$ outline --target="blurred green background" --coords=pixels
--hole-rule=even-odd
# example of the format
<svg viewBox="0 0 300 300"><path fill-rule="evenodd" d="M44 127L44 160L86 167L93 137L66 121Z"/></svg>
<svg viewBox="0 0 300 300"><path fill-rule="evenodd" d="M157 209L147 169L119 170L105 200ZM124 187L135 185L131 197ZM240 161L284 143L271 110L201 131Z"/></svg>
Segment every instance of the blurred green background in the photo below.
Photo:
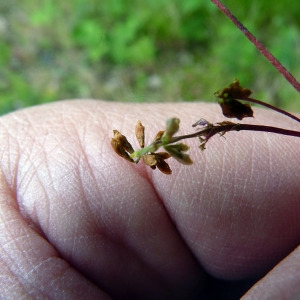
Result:
<svg viewBox="0 0 300 300"><path fill-rule="evenodd" d="M204 101L216 101L213 93L231 83L234 78L239 78L242 85L251 88L254 92L254 97L292 111L300 111L300 102L299 95L289 84L266 60L230 21L208 0L101 0L81 0L65 1L43 0L30 0L22 1L10 0L0 2L0 114L31 105L62 99L79 98L94 98L114 101L153 102L206 100ZM300 79L300 0L279 1L257 0L224 0L224 2L248 29L252 31L291 72L296 78Z"/></svg>

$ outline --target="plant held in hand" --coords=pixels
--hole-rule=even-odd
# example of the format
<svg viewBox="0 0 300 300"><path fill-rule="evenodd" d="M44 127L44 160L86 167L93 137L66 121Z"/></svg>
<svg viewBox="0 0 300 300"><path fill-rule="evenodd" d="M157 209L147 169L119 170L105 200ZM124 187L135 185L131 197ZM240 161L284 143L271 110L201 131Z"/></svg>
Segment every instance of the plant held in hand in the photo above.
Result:
<svg viewBox="0 0 300 300"><path fill-rule="evenodd" d="M134 150L132 146L128 141L126 137L117 130L113 130L114 136L111 141L111 145L116 153L130 162L138 163L141 158L144 163L154 169L157 167L160 171L166 174L171 174L172 172L168 164L165 160L172 157L181 163L186 165L193 164L190 156L186 153L189 149L188 145L178 142L184 139L197 138L200 140L200 149L204 150L207 142L216 134L220 134L221 136L230 131L244 131L242 130L268 132L292 136L296 137L300 137L300 131L296 131L270 126L246 124L235 123L230 121L224 121L214 124L202 118L193 124L192 127L199 126L199 130L190 134L179 136L173 136L178 132L180 121L178 118L171 118L166 121L166 130L159 131L151 143L145 147L145 128L139 120L135 128L136 137L142 149ZM248 97L252 94L251 90L242 87L237 79L232 84L214 94L221 99L219 102L225 117L234 118L241 120L246 117L253 117L253 111L249 104L242 103L237 99L242 99L246 101L255 102L273 109L274 107L261 101L250 98ZM300 119L284 111L279 111L285 114L297 121L300 122ZM163 152L157 152L161 147L166 151ZM279 109L275 108L276 111Z"/></svg>

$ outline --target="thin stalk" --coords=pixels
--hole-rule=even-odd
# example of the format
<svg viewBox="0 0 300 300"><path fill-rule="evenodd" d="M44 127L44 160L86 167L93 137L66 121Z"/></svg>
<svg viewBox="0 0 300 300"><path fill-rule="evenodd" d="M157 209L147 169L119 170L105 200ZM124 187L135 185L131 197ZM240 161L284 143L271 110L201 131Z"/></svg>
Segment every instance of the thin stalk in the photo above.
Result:
<svg viewBox="0 0 300 300"><path fill-rule="evenodd" d="M261 105L273 110L291 118L297 121L298 122L300 122L300 119L292 114L286 111L276 107L272 105L256 99L247 97L244 98L240 97L242 98L237 98L237 99L250 102L253 103Z"/></svg>
<svg viewBox="0 0 300 300"><path fill-rule="evenodd" d="M300 137L300 132L292 130L286 129L270 126L261 125L243 124L237 124L231 123L233 124L219 125L214 125L205 127L204 129L194 133L175 137L174 136L170 142L170 143L174 143L184 139L187 139L196 137L200 137L204 136L207 140L217 133L225 133L231 131L251 131L268 132L272 133L285 135L289 136Z"/></svg>
<svg viewBox="0 0 300 300"><path fill-rule="evenodd" d="M300 91L300 82L298 82L282 64L272 55L260 41L258 41L252 33L248 31L248 29L244 27L242 23L231 13L229 9L218 0L211 0L219 9L221 11L238 27L241 31L254 45L261 53L286 79L299 93Z"/></svg>
<svg viewBox="0 0 300 300"><path fill-rule="evenodd" d="M300 132L271 126L246 124L233 123L229 124L221 125L216 125L210 124L199 131L190 134L173 137L168 143L168 145L175 143L181 140L199 137L203 138L203 142L205 143L212 137L216 134L223 134L232 131L252 131L267 132L289 136L300 137ZM161 139L157 139L146 147L133 152L130 156L132 158L140 157L150 152L154 152L160 148L164 146L164 144Z"/></svg>

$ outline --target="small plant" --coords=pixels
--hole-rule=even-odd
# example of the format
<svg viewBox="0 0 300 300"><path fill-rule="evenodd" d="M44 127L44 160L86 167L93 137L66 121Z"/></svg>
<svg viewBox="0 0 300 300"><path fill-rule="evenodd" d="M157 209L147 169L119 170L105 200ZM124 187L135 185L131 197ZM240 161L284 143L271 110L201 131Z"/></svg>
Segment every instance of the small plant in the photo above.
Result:
<svg viewBox="0 0 300 300"><path fill-rule="evenodd" d="M118 131L114 130L114 136L111 141L111 144L116 153L127 160L133 163L137 163L142 159L144 163L153 169L157 168L165 174L171 174L172 172L166 160L171 157L184 164L193 164L188 152L189 146L178 141L193 138L198 138L200 142L200 149L204 150L207 143L214 135L219 134L222 136L229 131L241 131L245 130L252 131L259 131L298 137L300 137L300 131L295 131L272 126L245 124L236 123L229 121L218 122L214 124L202 118L193 124L192 127L199 126L199 130L190 134L179 136L173 136L178 132L180 121L178 118L171 118L166 121L166 129L163 131L159 131L151 143L146 147L144 142L145 128L140 121L137 122L135 132L141 149L137 150L133 149L132 145L128 142L127 138ZM240 85L239 80L235 79L229 86L216 92L215 96L219 98L219 103L222 109L223 115L228 118L235 118L239 120L248 117L253 117L253 111L251 107L248 103L242 103L240 100L265 106L293 119L298 122L300 122L299 118L283 110L262 101L250 98L252 91ZM291 84L299 93L300 89L300 84L280 63L231 13L219 0L211 0L225 15L231 19L234 23L249 39L255 46ZM157 152L160 148L164 148L165 152Z"/></svg>
<svg viewBox="0 0 300 300"><path fill-rule="evenodd" d="M243 124L226 121L218 122L214 124L202 118L193 124L192 127L199 126L199 130L190 134L179 136L173 136L178 132L180 121L178 118L171 118L166 121L166 130L158 132L152 142L147 146L145 146L145 128L139 120L135 128L135 133L141 149L135 150L124 135L117 130L113 130L114 136L111 141L111 145L116 153L127 160L133 163L137 163L142 159L145 164L153 169L157 168L165 174L171 174L172 172L168 164L165 160L172 157L181 163L188 165L194 163L187 152L189 150L189 146L183 143L178 143L183 139L198 138L200 142L200 149L204 150L207 142L215 135L219 133L222 137L225 133L232 131L244 131L242 130L267 132L297 137L300 137L300 131L296 131L270 126L261 125ZM234 80L232 84L214 94L221 99L219 103L223 111L223 115L229 118L236 118L240 120L246 117L253 117L253 111L249 104L241 103L239 99L260 104L268 107L286 115L299 122L300 119L293 115L256 99L249 98L252 91L241 86L238 80ZM165 152L157 152L160 148L164 148Z"/></svg>

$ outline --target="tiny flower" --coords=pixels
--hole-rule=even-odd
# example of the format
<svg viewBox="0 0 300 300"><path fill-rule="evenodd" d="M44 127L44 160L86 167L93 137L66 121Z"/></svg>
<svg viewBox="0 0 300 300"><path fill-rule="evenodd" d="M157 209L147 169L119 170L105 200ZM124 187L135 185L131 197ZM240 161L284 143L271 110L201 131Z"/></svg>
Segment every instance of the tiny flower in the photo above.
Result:
<svg viewBox="0 0 300 300"><path fill-rule="evenodd" d="M159 131L156 135L153 141L154 142L161 140L163 135L165 131Z"/></svg>
<svg viewBox="0 0 300 300"><path fill-rule="evenodd" d="M129 154L134 152L134 150L131 145L128 141L126 137L123 135L117 130L113 130L114 136L111 140L111 145L115 152L120 156L131 162L135 162L134 161L130 156Z"/></svg>
<svg viewBox="0 0 300 300"><path fill-rule="evenodd" d="M128 142L127 138L123 135L117 130L113 130L114 136L113 140L114 139L119 142L122 146L127 152L132 153L134 152L134 149L133 149L131 144Z"/></svg>
<svg viewBox="0 0 300 300"><path fill-rule="evenodd" d="M135 130L136 137L141 148L144 148L145 132L145 128L142 124L141 121L138 121L136 125Z"/></svg>
<svg viewBox="0 0 300 300"><path fill-rule="evenodd" d="M159 131L152 142L146 147L144 143L145 135L145 128L139 120L137 123L135 129L135 133L141 149L134 151L131 145L126 138L126 137L116 130L113 131L114 135L111 141L111 144L115 152L122 157L131 162L138 163L141 158L145 164L153 169L159 168L158 169L165 174L171 174L172 172L169 165L165 160L171 157L171 156L183 164L192 164L192 161L188 154L184 153L189 150L189 146L182 143L174 144L177 141L183 138L181 137L172 137L179 129L179 124L180 120L177 118L169 118L166 123L166 131ZM164 147L167 152L156 152L160 147ZM211 124L206 121L205 124Z"/></svg>
<svg viewBox="0 0 300 300"><path fill-rule="evenodd" d="M111 140L111 145L115 152L120 156L131 162L135 162L134 161L126 151L124 148L124 146L117 140L113 138Z"/></svg>
<svg viewBox="0 0 300 300"><path fill-rule="evenodd" d="M225 88L216 92L214 95L221 99L219 103L221 107L224 116L230 118L236 118L241 120L245 117L253 117L253 112L249 104L244 104L235 99L247 99L253 92L249 89L242 87L237 79L235 79L232 84Z"/></svg>
<svg viewBox="0 0 300 300"><path fill-rule="evenodd" d="M146 165L150 166L153 169L157 168L156 167L162 172L165 174L169 174L168 175L172 173L172 171L169 166L169 165L164 161L170 157L169 153L163 152L160 152L156 153L152 153L144 155L142 158L145 164Z"/></svg>
<svg viewBox="0 0 300 300"><path fill-rule="evenodd" d="M232 84L225 88L216 92L215 95L216 96L219 98L223 99L227 98L238 99L248 98L252 93L252 92L250 89L244 88L240 85L240 83L238 79L235 79Z"/></svg>
<svg viewBox="0 0 300 300"><path fill-rule="evenodd" d="M212 124L210 123L206 120L203 118L202 118L196 122L191 126L194 127L195 127L199 125L202 126L209 126L207 125Z"/></svg>

